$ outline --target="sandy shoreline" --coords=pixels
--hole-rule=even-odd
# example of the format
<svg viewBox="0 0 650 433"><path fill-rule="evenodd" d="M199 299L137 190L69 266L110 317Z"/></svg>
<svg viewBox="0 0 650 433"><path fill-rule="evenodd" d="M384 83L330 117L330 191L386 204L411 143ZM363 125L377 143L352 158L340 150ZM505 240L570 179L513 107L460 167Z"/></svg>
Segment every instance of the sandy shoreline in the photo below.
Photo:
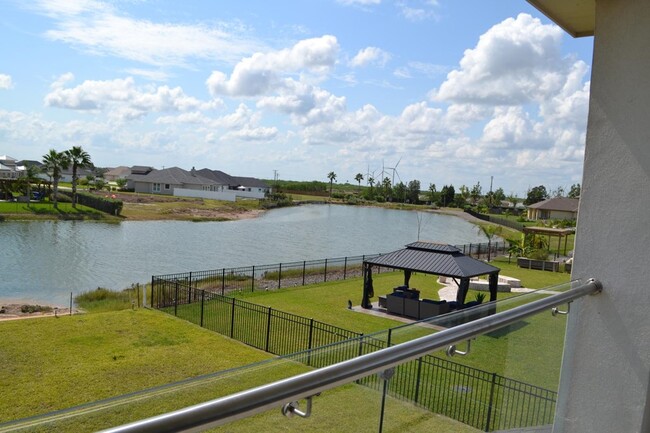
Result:
<svg viewBox="0 0 650 433"><path fill-rule="evenodd" d="M3 321L25 319L32 318L57 316L70 315L70 307L61 307L52 305L28 303L5 303L0 300L0 322ZM30 312L23 309L24 306L35 306L46 307L41 311ZM76 314L80 312L79 311L73 308L72 314Z"/></svg>

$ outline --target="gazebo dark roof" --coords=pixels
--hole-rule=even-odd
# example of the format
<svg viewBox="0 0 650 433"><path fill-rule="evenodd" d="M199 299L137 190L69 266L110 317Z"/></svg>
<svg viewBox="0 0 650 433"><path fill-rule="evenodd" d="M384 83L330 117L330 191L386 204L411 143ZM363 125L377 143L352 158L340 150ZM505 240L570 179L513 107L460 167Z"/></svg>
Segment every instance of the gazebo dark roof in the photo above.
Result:
<svg viewBox="0 0 650 433"><path fill-rule="evenodd" d="M403 249L382 255L376 258L365 260L369 264L378 266L450 277L467 278L498 272L500 269L484 262L465 255L454 246L443 244L427 242L415 242L408 245Z"/></svg>

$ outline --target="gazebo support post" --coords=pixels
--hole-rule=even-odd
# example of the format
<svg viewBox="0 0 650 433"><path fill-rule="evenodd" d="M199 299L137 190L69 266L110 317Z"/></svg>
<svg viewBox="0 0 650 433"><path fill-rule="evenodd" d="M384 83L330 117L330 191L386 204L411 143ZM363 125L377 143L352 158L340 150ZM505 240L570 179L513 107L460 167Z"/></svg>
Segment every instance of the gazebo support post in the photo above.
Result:
<svg viewBox="0 0 650 433"><path fill-rule="evenodd" d="M408 289L410 280L411 275L411 271L409 270L404 270L404 284Z"/></svg>
<svg viewBox="0 0 650 433"><path fill-rule="evenodd" d="M497 300L498 282L499 274L498 270L497 272L491 273L489 275L489 284L490 298L490 302L495 301Z"/></svg>
<svg viewBox="0 0 650 433"><path fill-rule="evenodd" d="M458 286L457 296L456 301L459 305L464 305L467 293L469 289L470 278L460 278L460 283Z"/></svg>
<svg viewBox="0 0 650 433"><path fill-rule="evenodd" d="M372 309L372 304L370 298L374 296L374 292L372 280L372 265L368 263L364 262L363 265L363 296L361 306L366 309Z"/></svg>

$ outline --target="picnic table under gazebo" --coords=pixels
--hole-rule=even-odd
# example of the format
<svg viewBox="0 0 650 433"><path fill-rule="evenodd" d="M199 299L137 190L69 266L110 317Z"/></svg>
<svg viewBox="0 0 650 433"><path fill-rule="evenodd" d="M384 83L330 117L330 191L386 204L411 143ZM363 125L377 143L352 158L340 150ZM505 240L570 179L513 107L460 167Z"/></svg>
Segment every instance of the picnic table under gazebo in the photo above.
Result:
<svg viewBox="0 0 650 433"><path fill-rule="evenodd" d="M409 287L410 277L413 272L418 272L452 278L458 285L455 306L461 308L466 305L465 300L470 284L470 279L484 275L488 275L488 286L490 294L490 301L495 301L497 296L498 282L500 269L487 263L465 255L457 248L452 245L420 241L408 244L405 248L370 259L363 261L363 296L361 306L367 309L372 309L370 298L374 297L374 290L372 276L373 267L389 268L404 271L404 285L396 288L386 297L402 297L409 300L403 303L405 307L401 314L416 318L422 318L421 309L430 311L430 303L440 304L441 302L419 299L419 291ZM420 303L424 301L426 305Z"/></svg>

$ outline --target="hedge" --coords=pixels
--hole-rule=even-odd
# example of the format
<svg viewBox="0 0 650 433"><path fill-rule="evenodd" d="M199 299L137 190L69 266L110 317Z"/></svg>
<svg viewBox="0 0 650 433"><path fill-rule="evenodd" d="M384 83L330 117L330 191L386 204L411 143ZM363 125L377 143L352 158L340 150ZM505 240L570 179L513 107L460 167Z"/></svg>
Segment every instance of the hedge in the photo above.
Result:
<svg viewBox="0 0 650 433"><path fill-rule="evenodd" d="M117 216L121 213L123 206L123 201L109 198L81 192L77 192L77 203L82 205L87 206L106 213ZM62 193L72 198L72 192L64 191Z"/></svg>

